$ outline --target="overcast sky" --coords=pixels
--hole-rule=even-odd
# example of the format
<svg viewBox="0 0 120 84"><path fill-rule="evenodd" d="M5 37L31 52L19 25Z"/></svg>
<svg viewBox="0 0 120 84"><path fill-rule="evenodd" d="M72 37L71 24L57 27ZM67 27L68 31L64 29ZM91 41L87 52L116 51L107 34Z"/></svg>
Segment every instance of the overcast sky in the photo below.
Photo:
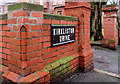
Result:
<svg viewBox="0 0 120 84"><path fill-rule="evenodd" d="M0 0L0 5L8 2L16 2L18 0Z"/></svg>
<svg viewBox="0 0 120 84"><path fill-rule="evenodd" d="M0 0L0 5L5 3L6 1L6 3L9 2L15 2L19 0ZM108 3L106 4L110 4L110 1L114 1L114 0L108 0ZM115 1L119 1L120 0L116 0Z"/></svg>

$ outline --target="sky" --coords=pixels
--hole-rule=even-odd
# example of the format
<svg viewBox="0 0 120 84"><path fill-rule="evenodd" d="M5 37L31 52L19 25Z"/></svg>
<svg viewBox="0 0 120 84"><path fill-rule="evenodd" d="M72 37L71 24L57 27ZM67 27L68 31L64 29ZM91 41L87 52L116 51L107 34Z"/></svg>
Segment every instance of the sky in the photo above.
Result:
<svg viewBox="0 0 120 84"><path fill-rule="evenodd" d="M1 5L8 2L15 2L19 0L0 0L0 5ZM110 4L110 1L112 1L112 0L108 0L107 4ZM114 0L116 1L118 0Z"/></svg>
<svg viewBox="0 0 120 84"><path fill-rule="evenodd" d="M16 2L18 0L0 0L0 5L4 4L5 3L12 2Z"/></svg>

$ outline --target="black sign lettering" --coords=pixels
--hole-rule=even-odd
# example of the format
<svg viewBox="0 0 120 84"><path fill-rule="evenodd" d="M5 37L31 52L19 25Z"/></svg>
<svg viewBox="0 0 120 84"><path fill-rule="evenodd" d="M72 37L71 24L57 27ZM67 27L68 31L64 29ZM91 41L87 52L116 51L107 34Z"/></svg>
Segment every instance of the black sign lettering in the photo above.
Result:
<svg viewBox="0 0 120 84"><path fill-rule="evenodd" d="M51 25L51 46L57 46L63 44L70 43L75 41L75 26L71 25Z"/></svg>

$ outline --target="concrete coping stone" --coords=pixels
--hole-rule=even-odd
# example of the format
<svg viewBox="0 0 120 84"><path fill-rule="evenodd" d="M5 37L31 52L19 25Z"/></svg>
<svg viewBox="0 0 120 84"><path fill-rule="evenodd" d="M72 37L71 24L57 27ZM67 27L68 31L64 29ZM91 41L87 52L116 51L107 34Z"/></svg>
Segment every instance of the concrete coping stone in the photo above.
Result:
<svg viewBox="0 0 120 84"><path fill-rule="evenodd" d="M45 8L41 5L39 5L28 3L22 2L20 3L19 3L11 5L8 6L8 11L18 10L22 9L22 10L35 11L43 11L44 9Z"/></svg>

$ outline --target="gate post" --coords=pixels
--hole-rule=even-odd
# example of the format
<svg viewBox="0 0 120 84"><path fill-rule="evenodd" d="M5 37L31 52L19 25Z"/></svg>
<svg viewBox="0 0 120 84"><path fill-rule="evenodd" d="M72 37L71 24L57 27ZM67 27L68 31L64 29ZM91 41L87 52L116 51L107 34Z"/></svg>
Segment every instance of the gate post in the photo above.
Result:
<svg viewBox="0 0 120 84"><path fill-rule="evenodd" d="M38 46L40 45L40 38L38 34L39 31L41 31L41 29L43 22L43 6L33 4L25 3L20 3L16 4L8 6L8 11L9 9L8 16L8 25L11 29L10 36L10 58L8 67L8 71L7 71L2 74L3 80L4 78L3 82L10 83L10 82L19 83L30 83L38 81L39 82L44 82L44 80L45 77L49 79L46 81L45 82L46 82L51 79L50 78L49 72L43 69L44 67L43 60L40 54L41 54L40 49Z"/></svg>
<svg viewBox="0 0 120 84"><path fill-rule="evenodd" d="M117 22L117 15L118 7L115 5L105 5L105 7L104 5L102 10L104 13L103 19L104 25L103 23L104 33L104 37L102 41L102 45L103 47L107 47L113 49L117 49L118 47L118 37Z"/></svg>
<svg viewBox="0 0 120 84"><path fill-rule="evenodd" d="M79 45L78 46L79 51L80 63L80 70L84 71L85 72L86 72L93 69L93 51L91 50L90 39L90 20L91 10L91 6L89 2L66 2L65 7L65 12L67 16L74 16L79 18L79 26L78 24L79 28L78 33L79 33L78 42Z"/></svg>

